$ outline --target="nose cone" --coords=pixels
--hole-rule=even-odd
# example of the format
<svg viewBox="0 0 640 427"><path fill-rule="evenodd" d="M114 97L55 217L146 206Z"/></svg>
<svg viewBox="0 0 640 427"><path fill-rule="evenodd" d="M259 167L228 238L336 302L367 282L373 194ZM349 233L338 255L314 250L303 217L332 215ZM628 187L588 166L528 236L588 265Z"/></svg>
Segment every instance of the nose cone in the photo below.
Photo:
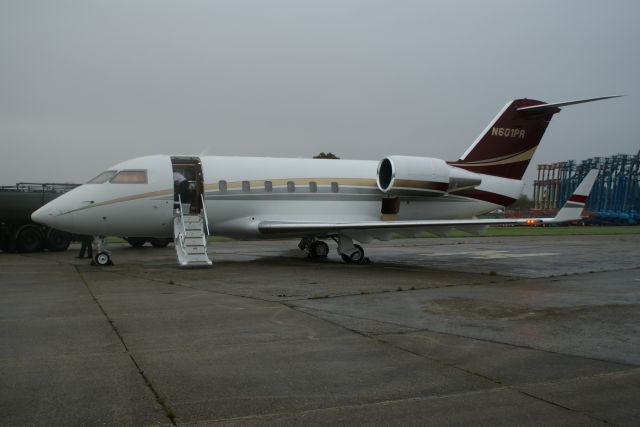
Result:
<svg viewBox="0 0 640 427"><path fill-rule="evenodd" d="M62 198L66 195L64 195L56 199L55 199L32 213L31 216L32 221L53 228L64 231L73 231L73 213L70 213L65 207Z"/></svg>
<svg viewBox="0 0 640 427"><path fill-rule="evenodd" d="M44 225L48 225L47 220L50 215L49 210L46 205L31 213L31 220L36 223Z"/></svg>

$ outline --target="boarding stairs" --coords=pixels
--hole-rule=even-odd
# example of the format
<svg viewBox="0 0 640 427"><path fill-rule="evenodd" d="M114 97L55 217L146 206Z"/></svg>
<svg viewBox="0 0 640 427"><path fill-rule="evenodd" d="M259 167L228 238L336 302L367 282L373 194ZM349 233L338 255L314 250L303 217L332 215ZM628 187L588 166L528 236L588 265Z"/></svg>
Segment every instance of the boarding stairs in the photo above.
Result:
<svg viewBox="0 0 640 427"><path fill-rule="evenodd" d="M181 267L210 267L212 263L207 254L207 243L209 234L209 230L206 212L203 198L202 203L203 208L199 213L195 214L185 213L181 201L175 210L174 217L174 239L176 252L179 263Z"/></svg>

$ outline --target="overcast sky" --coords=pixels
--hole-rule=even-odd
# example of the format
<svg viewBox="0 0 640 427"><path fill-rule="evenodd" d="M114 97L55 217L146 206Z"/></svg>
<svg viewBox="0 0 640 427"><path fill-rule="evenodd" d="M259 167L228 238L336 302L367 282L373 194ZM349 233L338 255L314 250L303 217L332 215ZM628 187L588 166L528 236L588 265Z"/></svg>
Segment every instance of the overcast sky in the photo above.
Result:
<svg viewBox="0 0 640 427"><path fill-rule="evenodd" d="M19 181L83 182L116 163L137 156L161 153L310 157L321 151L330 151L344 158L377 160L391 153L457 159L510 98L528 97L550 102L625 93L625 98L568 107L555 116L529 169L529 179L536 164L620 153L637 153L640 146L637 123L640 117L640 1L419 1L397 0L241 1L148 0L60 1L0 0L0 184L9 185Z"/></svg>

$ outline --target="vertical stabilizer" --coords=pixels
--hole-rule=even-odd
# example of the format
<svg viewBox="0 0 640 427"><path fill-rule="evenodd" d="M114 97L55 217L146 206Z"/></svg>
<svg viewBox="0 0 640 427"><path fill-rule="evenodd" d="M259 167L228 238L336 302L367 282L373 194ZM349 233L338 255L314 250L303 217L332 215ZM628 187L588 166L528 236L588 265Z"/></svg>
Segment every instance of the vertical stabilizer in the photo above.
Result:
<svg viewBox="0 0 640 427"><path fill-rule="evenodd" d="M544 221L545 222L552 223L574 221L581 219L581 215L589 195L597 178L599 171L596 169L591 169L588 173L553 219Z"/></svg>
<svg viewBox="0 0 640 427"><path fill-rule="evenodd" d="M514 179L521 179L542 138L553 115L561 109L544 110L538 114L528 114L518 110L519 108L532 106L545 105L545 103L540 101L527 99L516 99L508 103L473 144L457 161L450 164L473 172Z"/></svg>
<svg viewBox="0 0 640 427"><path fill-rule="evenodd" d="M519 180L521 179L541 140L553 115L561 111L559 107L619 97L619 95L553 103L547 103L530 99L517 99L509 102L500 112L485 130L461 157L458 161L448 163L454 166L478 173Z"/></svg>

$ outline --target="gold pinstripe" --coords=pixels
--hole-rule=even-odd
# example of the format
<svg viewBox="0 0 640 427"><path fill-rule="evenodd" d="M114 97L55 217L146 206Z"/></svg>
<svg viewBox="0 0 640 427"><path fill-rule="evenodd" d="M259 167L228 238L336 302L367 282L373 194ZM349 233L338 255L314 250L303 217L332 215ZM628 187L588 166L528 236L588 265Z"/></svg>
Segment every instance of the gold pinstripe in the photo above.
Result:
<svg viewBox="0 0 640 427"><path fill-rule="evenodd" d="M265 181L271 181L274 186L286 186L289 181L293 181L297 185L306 185L313 180L319 185L329 185L334 182L338 182L339 185L343 185L367 187L373 187L377 188L376 181L372 179L350 178L292 178L290 179L280 179L250 180L250 186L255 187L263 185ZM66 212L67 213L72 213L92 208L130 201L154 197L171 195L175 192L171 189L153 191L116 198L85 206ZM242 181L232 181L227 183L227 189L238 189L242 188ZM211 183L204 186L205 190L214 191L219 189L219 183Z"/></svg>
<svg viewBox="0 0 640 427"><path fill-rule="evenodd" d="M160 191L149 192L117 198L97 203L92 204L79 208L66 212L67 213L71 213L91 208L113 204L123 202L153 197L169 195L173 194L173 190L158 190Z"/></svg>
<svg viewBox="0 0 640 427"><path fill-rule="evenodd" d="M513 163L531 160L535 151L538 147L534 147L528 150L517 154L512 157L496 161L491 162L457 163L452 163L452 166L460 165L466 167L479 167L494 166L505 165Z"/></svg>

